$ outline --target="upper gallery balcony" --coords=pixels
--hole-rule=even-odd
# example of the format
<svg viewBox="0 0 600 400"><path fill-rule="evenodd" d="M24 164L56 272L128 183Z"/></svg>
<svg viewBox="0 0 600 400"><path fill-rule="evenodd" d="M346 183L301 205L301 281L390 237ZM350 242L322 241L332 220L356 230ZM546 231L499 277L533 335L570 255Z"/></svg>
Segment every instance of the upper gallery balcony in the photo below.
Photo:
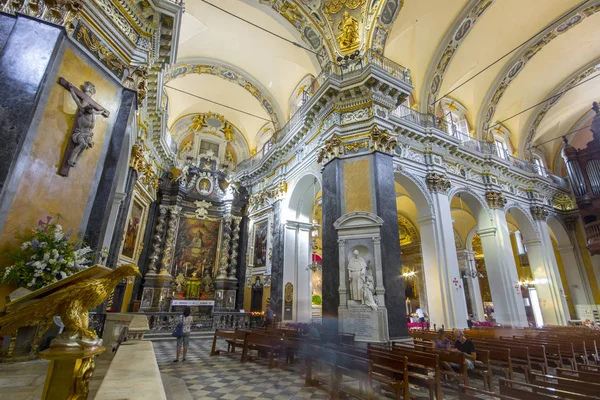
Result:
<svg viewBox="0 0 600 400"><path fill-rule="evenodd" d="M270 145L238 164L236 169L239 177L249 177L259 170L268 170L275 164L275 160L285 160L309 142L314 145L313 136L317 131L317 126L324 121L315 121L315 109L326 107L332 108L336 98L329 95L332 91L338 92L349 87L372 84L376 81L385 88L386 93L391 93L399 98L410 95L413 89L409 69L392 61L377 53L369 51L361 58L348 57L341 59L338 65L328 64L313 81L311 87L312 94L283 127L274 134ZM521 173L540 177L564 190L570 190L567 180L554 175L535 164L515 157L498 148L494 144L475 139L444 119L431 114L424 114L405 106L400 105L389 114L389 122L400 126L412 136L419 136L426 141L425 132L440 140L444 140L456 145L457 151L468 153L482 159L492 160L502 166ZM319 134L326 135L326 130L322 129Z"/></svg>

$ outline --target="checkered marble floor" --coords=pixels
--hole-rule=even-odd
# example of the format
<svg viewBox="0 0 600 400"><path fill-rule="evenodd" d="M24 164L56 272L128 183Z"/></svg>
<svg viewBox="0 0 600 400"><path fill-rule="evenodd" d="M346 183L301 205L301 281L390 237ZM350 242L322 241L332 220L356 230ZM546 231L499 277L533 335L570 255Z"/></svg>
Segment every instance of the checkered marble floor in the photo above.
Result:
<svg viewBox="0 0 600 400"><path fill-rule="evenodd" d="M329 395L323 388L313 387L304 387L304 377L301 373L299 362L289 365L281 365L269 370L266 362L259 359L241 364L239 351L234 354L223 353L213 357L209 357L212 339L192 339L188 350L187 361L174 363L176 344L174 340L153 341L154 348L161 373L183 379L194 399L274 399L278 400L289 399L328 399ZM443 383L443 399L448 400L458 399L457 383ZM429 398L428 391L424 388L411 385L411 396L419 400ZM378 391L376 387L375 396L381 399L394 398L393 394L385 390ZM483 387L480 380L470 380L470 384L475 387ZM217 348L226 348L224 341Z"/></svg>

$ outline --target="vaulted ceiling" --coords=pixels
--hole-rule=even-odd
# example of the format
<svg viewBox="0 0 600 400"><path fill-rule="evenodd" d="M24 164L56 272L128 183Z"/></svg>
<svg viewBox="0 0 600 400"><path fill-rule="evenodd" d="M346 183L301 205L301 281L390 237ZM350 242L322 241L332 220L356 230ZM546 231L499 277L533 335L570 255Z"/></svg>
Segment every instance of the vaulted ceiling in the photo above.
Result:
<svg viewBox="0 0 600 400"><path fill-rule="evenodd" d="M600 0L426 0L187 0L180 36L177 64L171 71L182 65L213 66L213 71L197 67L195 73L183 73L166 83L168 88L170 125L188 113L213 111L222 114L240 129L252 147L257 133L267 120L277 127L283 126L289 117L289 100L300 81L308 74L317 75L322 65L345 53L337 38L340 34L339 25L346 10L359 24L358 48L361 52L372 49L412 70L415 106L424 112L431 111L435 102L445 96L460 102L468 110L467 117L474 136L485 138L489 130L501 122L510 132L510 139L519 157L525 157L530 148L541 144L550 167L561 144L560 140L550 141L578 128L585 128L592 102L599 99L600 79L594 79L600 72ZM574 143L586 142L574 135ZM581 129L581 135L588 136L587 129Z"/></svg>

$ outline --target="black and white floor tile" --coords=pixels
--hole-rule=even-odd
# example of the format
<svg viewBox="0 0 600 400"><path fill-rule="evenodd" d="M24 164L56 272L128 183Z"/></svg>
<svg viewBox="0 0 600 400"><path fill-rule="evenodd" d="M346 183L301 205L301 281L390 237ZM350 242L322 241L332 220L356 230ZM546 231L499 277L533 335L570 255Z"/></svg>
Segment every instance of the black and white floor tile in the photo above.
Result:
<svg viewBox="0 0 600 400"><path fill-rule="evenodd" d="M276 368L270 369L264 360L258 359L242 364L239 351L234 354L224 353L210 358L212 339L191 339L186 362L174 363L177 343L173 340L154 341L153 345L161 372L184 380L191 394L194 399L229 399L233 400L256 399L329 399L328 392L321 387L304 387L304 377L301 373L301 366L299 362L289 365L282 362ZM457 383L444 383L443 396L446 400L458 400ZM419 400L429 398L428 391L424 388L411 385L411 396ZM383 399L394 398L393 394L385 390L375 390L376 396ZM483 388L481 381L473 380L471 385ZM223 342L219 347L227 348Z"/></svg>

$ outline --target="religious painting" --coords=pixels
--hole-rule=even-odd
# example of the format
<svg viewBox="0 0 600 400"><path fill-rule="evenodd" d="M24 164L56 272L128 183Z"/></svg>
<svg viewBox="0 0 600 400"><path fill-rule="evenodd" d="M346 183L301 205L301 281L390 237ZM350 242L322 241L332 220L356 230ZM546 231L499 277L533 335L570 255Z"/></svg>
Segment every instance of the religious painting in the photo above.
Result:
<svg viewBox="0 0 600 400"><path fill-rule="evenodd" d="M265 267L267 259L267 248L268 226L268 221L264 220L255 224L254 233L254 252L253 267Z"/></svg>
<svg viewBox="0 0 600 400"><path fill-rule="evenodd" d="M214 295L214 281L217 272L215 266L217 260L220 225L220 221L202 220L194 218L180 218L179 227L174 255L175 269L175 277L182 273L185 278L184 288L184 296L188 299L212 299Z"/></svg>
<svg viewBox="0 0 600 400"><path fill-rule="evenodd" d="M121 263L137 263L143 246L144 234L150 205L151 201L151 197L143 186L136 182L133 194L128 216L124 230L119 261Z"/></svg>
<svg viewBox="0 0 600 400"><path fill-rule="evenodd" d="M143 206L134 200L132 204L131 210L127 224L125 234L125 241L124 239L122 254L127 257L134 259L136 247L137 239L140 234L141 220L143 212Z"/></svg>

